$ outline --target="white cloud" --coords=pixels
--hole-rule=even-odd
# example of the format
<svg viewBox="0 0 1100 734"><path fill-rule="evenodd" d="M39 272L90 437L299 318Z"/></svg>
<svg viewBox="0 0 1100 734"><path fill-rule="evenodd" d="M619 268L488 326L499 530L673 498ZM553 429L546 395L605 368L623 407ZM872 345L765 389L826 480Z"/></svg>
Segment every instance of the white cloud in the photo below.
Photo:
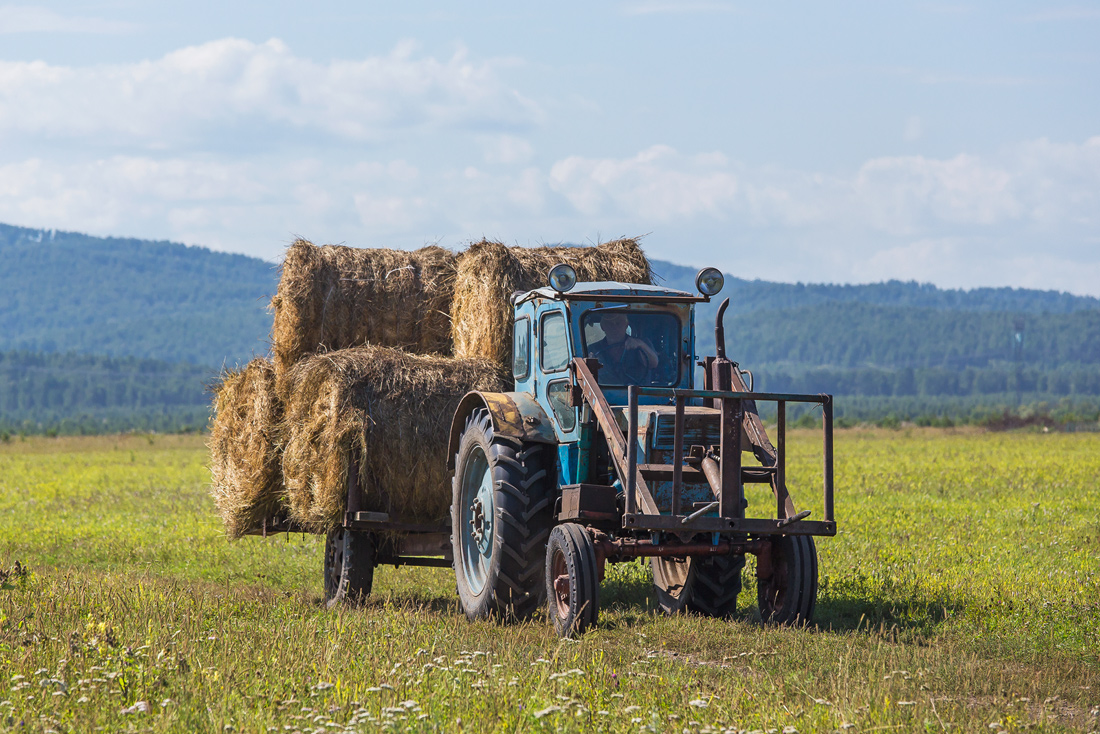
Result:
<svg viewBox="0 0 1100 734"><path fill-rule="evenodd" d="M462 49L446 60L415 56L412 44L401 44L390 55L321 63L296 56L277 38L260 44L238 39L224 39L174 51L159 59L130 64L83 67L54 66L41 62L0 62L0 134L16 134L36 140L62 139L154 148L190 146L235 133L254 137L278 127L318 132L349 140L372 141L400 132L446 129L494 130L529 127L540 117L538 107L500 80L499 69L512 62L504 60L472 61Z"/></svg>
<svg viewBox="0 0 1100 734"><path fill-rule="evenodd" d="M554 164L550 172L550 188L566 197L582 214L593 215L611 209L625 213L645 212L645 216L651 220L662 221L701 214L720 215L736 200L739 188L737 177L725 167L723 158L712 156L683 156L669 146L653 146L628 159L594 159L572 156Z"/></svg>
<svg viewBox="0 0 1100 734"><path fill-rule="evenodd" d="M1078 144L1055 144L1042 140L1020 146L992 159L962 154L946 160L913 155L870 159L847 177L763 168L749 171L719 157L685 156L666 146L656 146L624 159L568 157L554 165L550 173L550 187L567 198L578 211L589 216L617 212L651 222L680 221L701 215L740 220L756 226L820 226L865 229L892 235L906 235L941 228L992 227L1018 223L1056 227L1068 222L1091 227L1100 226L1100 136Z"/></svg>
<svg viewBox="0 0 1100 734"><path fill-rule="evenodd" d="M0 34L37 33L125 34L138 31L141 27L133 23L98 18L62 15L46 8L36 6L4 5L0 7Z"/></svg>
<svg viewBox="0 0 1100 734"><path fill-rule="evenodd" d="M525 163L480 165L476 145L466 161L445 163L380 156L261 157L227 160L207 155L117 155L85 160L38 157L0 165L0 221L102 234L168 238L274 258L294 235L361 246L414 247L439 240L452 248L481 235L526 243L590 240L652 231L646 242L653 256L692 265L715 264L741 276L783 280L851 282L892 278L929 280L945 286L1008 285L1066 289L1100 296L1100 136L1080 143L1027 142L990 156L961 155L944 159L916 156L878 157L843 175L747 166L718 153L691 155L658 145L623 158L565 157L548 166Z"/></svg>

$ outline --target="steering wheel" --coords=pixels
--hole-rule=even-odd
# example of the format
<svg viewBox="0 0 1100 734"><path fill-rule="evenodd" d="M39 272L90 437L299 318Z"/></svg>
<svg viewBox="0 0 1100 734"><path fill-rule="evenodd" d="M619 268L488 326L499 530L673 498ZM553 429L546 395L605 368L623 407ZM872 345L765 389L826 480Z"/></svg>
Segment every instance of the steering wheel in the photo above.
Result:
<svg viewBox="0 0 1100 734"><path fill-rule="evenodd" d="M642 349L624 349L619 360L619 367L626 383L643 385L649 383L651 371L648 358Z"/></svg>

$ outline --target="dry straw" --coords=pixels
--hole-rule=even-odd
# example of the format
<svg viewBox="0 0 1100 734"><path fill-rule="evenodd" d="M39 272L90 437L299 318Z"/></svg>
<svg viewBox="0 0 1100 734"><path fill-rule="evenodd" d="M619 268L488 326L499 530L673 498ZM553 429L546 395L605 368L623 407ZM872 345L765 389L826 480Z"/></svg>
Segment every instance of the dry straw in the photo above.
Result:
<svg viewBox="0 0 1100 734"><path fill-rule="evenodd" d="M289 376L290 395L286 412L287 441L282 464L292 518L312 531L323 532L341 523L346 507L347 473L353 450L358 452L363 509L390 513L394 519L412 522L444 521L451 499L450 475L446 465L449 428L460 398L471 389L498 391L505 388L496 365L488 361L413 354L385 347L368 346L315 355L295 365Z"/></svg>
<svg viewBox="0 0 1100 734"><path fill-rule="evenodd" d="M238 537L259 530L265 518L272 518L282 506L284 493L280 463L281 439L281 404L275 395L274 384L275 376L273 363L265 359L253 359L244 369L227 371L214 389L214 413L209 441L212 480L211 491L229 536Z"/></svg>
<svg viewBox="0 0 1100 734"><path fill-rule="evenodd" d="M272 306L274 317L272 337L279 395L287 397L285 380L293 365L305 356L318 351L333 351L369 343L402 348L419 353L450 354L450 309L455 280L456 256L450 251L433 245L411 252L387 249L361 249L331 245L319 246L299 238L287 251L281 278Z"/></svg>
<svg viewBox="0 0 1100 734"><path fill-rule="evenodd" d="M636 239L621 239L590 247L511 247L485 240L472 244L459 260L452 310L454 351L457 356L486 358L510 369L512 345L512 309L510 298L514 291L525 291L545 286L549 269L561 261L575 267L579 281L611 281L648 285L652 278L651 268Z"/></svg>

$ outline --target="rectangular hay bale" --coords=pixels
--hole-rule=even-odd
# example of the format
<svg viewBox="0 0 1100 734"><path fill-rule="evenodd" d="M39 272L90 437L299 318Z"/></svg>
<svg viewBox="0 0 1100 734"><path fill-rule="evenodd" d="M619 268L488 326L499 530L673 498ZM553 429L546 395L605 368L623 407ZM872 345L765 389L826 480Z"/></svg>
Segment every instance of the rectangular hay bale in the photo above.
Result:
<svg viewBox="0 0 1100 734"><path fill-rule="evenodd" d="M285 506L285 491L283 486L281 464L282 438L282 406L275 394L275 370L271 361L258 357L241 369L225 371L214 389L214 409L208 446L210 450L211 492L229 536L236 538L259 531L265 519L270 519Z"/></svg>
<svg viewBox="0 0 1100 734"><path fill-rule="evenodd" d="M549 269L561 261L575 268L579 281L611 281L635 284L649 284L653 281L651 267L636 239L621 239L589 247L569 247L551 246L531 248L511 246L485 240L471 245L459 258L452 311L452 330L455 356L490 359L505 369L511 370L512 344L512 308L510 297L516 291L526 291L545 286Z"/></svg>
<svg viewBox="0 0 1100 734"><path fill-rule="evenodd" d="M444 522L451 500L450 472L446 467L450 424L459 401L470 390L498 391L506 387L497 366L490 361L415 354L381 346L367 346L313 355L296 364L289 376L290 397L286 407L287 440L283 456L283 469L292 519L315 532L324 532L340 524L346 511L347 473L353 450L358 448L360 485L363 489L363 509L389 513L395 520L407 522Z"/></svg>
<svg viewBox="0 0 1100 734"><path fill-rule="evenodd" d="M332 351L368 344L397 347L420 353L451 354L450 310L456 271L456 254L433 245L413 251L355 248L331 245L317 246L300 238L289 247L283 264L280 282L271 304L274 314L272 340L279 395L287 396L285 380L292 367L305 356L318 351Z"/></svg>

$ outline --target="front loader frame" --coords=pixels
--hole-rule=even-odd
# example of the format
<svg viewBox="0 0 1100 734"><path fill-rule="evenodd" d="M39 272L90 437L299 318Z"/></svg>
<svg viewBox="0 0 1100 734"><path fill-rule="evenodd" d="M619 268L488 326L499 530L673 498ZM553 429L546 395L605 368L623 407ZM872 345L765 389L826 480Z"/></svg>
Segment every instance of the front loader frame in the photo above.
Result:
<svg viewBox="0 0 1100 734"><path fill-rule="evenodd" d="M836 535L833 499L833 419L832 396L705 389L701 390L632 386L628 387L627 441L594 375L598 366L594 360L573 359L574 404L588 404L607 440L614 467L625 492L622 531L673 533L681 538L698 533L761 535ZM644 396L671 398L675 405L673 457L684 457L684 408L689 398L709 401L720 413L720 445L715 447L692 446L684 460L668 465L638 464L638 398ZM786 405L791 402L820 404L822 408L824 519L808 521L809 512L798 513L786 485ZM775 498L775 519L744 517L744 484L750 482L771 484ZM680 500L684 477L707 480L716 498L713 502L685 513ZM775 447L768 440L756 409L756 401L776 402L778 422ZM672 506L669 514L661 513L647 483L647 478L672 480ZM722 382L725 375L742 387L736 365L721 357L708 359L709 372L718 373L706 382ZM764 465L759 467L742 467L741 454L744 440ZM666 555L674 552L660 550L661 542L652 542L649 549L635 551L631 555ZM671 544L682 549L675 555L693 555L682 543ZM718 516L708 516L716 509Z"/></svg>

